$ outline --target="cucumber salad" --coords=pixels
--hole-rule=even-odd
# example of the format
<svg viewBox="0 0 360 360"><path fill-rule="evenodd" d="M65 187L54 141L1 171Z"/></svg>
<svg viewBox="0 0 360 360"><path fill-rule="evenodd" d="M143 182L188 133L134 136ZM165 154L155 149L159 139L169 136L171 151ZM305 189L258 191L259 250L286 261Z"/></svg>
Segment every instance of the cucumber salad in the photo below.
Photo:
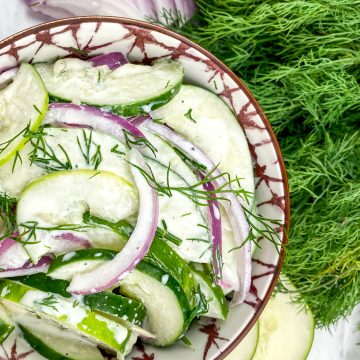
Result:
<svg viewBox="0 0 360 360"><path fill-rule="evenodd" d="M250 290L252 241L257 230L253 213L254 174L246 138L232 111L218 96L202 88L184 83L184 70L180 62L164 59L146 65L129 63L121 53L115 52L83 60L69 57L50 63L23 64L0 75L0 342L4 350L16 339L23 352L29 352L29 359L51 359L94 360L112 357L123 359L131 350L137 340L165 348L179 340L188 343L186 333L193 320L201 316L226 320L230 307L242 303Z"/></svg>

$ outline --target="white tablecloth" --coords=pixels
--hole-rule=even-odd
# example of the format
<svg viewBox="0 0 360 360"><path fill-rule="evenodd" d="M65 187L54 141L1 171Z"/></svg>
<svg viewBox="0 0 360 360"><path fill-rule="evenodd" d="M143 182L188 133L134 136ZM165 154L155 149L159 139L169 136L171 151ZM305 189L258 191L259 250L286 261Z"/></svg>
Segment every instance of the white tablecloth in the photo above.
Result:
<svg viewBox="0 0 360 360"><path fill-rule="evenodd" d="M360 360L360 331L356 329L360 322L360 306L358 306L347 320L343 319L335 326L333 326L329 329L317 329L315 335L313 346L308 360ZM29 27L49 20L46 16L35 14L28 9L24 0L0 0L0 40L14 33ZM277 360L268 358L262 360ZM287 360L292 360L290 356Z"/></svg>

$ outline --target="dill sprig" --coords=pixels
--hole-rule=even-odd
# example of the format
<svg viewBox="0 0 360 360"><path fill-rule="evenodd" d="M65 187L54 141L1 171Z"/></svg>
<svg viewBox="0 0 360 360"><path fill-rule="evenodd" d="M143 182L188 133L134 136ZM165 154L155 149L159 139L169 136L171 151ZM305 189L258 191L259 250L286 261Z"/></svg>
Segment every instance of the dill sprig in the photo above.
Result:
<svg viewBox="0 0 360 360"><path fill-rule="evenodd" d="M69 231L84 232L89 229L95 226L91 224L63 224L55 226L40 226L37 221L26 221L28 222L18 224L18 229L23 231L17 236L11 238L15 239L14 240L26 245L37 244L40 242L37 238L38 231L45 231L49 232L56 231Z"/></svg>
<svg viewBox="0 0 360 360"><path fill-rule="evenodd" d="M360 18L359 1L343 0L276 1L224 0L196 0L198 8L196 19L177 30L206 48L222 60L244 80L264 109L277 135L284 157L289 177L292 217L284 269L289 278L299 289L301 298L307 303L315 317L318 325L329 325L342 316L349 314L355 305L360 302L360 280L359 261L360 217L359 160L360 134L358 125L360 120L360 42Z"/></svg>
<svg viewBox="0 0 360 360"><path fill-rule="evenodd" d="M29 132L27 136L28 140L32 146L32 149L28 156L30 161L30 165L34 164L44 169L49 173L57 171L66 170L71 170L73 167L71 160L67 152L64 147L60 144L57 145L57 147L60 151L61 157L56 153L54 149L50 146L46 140L47 134L44 127L40 127L36 132Z"/></svg>
<svg viewBox="0 0 360 360"><path fill-rule="evenodd" d="M43 307L48 307L56 311L58 311L57 307L55 306L59 303L55 295L54 294L50 294L49 296L43 299L34 301L37 302L35 303Z"/></svg>
<svg viewBox="0 0 360 360"><path fill-rule="evenodd" d="M144 137L138 137L123 129L123 133L125 138L125 143L129 150L133 147L132 146L140 147L144 146L150 149L154 156L156 156L157 149L154 146L151 142Z"/></svg>
<svg viewBox="0 0 360 360"><path fill-rule="evenodd" d="M5 232L3 236L1 236L0 240L1 240L13 234L16 224L16 219L15 208L17 201L18 200L14 198L9 196L5 193L0 193L0 217L4 222L6 227Z"/></svg>
<svg viewBox="0 0 360 360"><path fill-rule="evenodd" d="M210 171L201 179L194 184L188 184L188 186L174 186L170 184L170 174L175 171L172 171L170 163L167 168L166 182L159 182L149 165L148 169L144 169L137 165L127 161L132 166L136 168L143 176L149 185L159 193L169 197L172 197L173 192L178 192L186 196L198 206L208 206L208 201L213 200L215 195L217 200L230 201L223 195L230 193L232 193L241 198L248 203L252 197L252 193L245 190L240 186L240 178L237 177L233 179L231 178L229 173L222 173L218 175L213 175L217 168L216 167ZM222 177L226 178L226 182L222 185L214 190L207 190L202 186L209 182L213 182ZM234 189L228 187L235 183L238 187Z"/></svg>
<svg viewBox="0 0 360 360"><path fill-rule="evenodd" d="M94 170L97 170L102 161L101 145L95 143L92 139L92 131L88 132L84 130L82 130L82 139L80 139L77 135L77 143L82 154L85 160L87 165L92 166Z"/></svg>

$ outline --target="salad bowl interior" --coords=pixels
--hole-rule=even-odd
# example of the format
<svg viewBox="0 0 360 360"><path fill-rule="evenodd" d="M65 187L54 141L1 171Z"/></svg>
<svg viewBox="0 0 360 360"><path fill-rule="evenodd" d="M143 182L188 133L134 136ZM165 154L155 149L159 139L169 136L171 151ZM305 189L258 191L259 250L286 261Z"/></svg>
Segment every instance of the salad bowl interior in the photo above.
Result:
<svg viewBox="0 0 360 360"><path fill-rule="evenodd" d="M255 323L270 296L278 278L284 256L282 245L286 243L286 235L289 224L289 197L286 174L282 157L277 141L269 123L260 107L246 86L219 60L199 46L173 32L158 26L134 20L108 17L79 17L55 21L37 26L14 35L0 42L0 73L17 66L22 62L50 62L62 57L73 56L82 58L112 52L123 52L132 63L151 64L154 60L167 58L179 61L185 69L185 83L199 86L216 94L225 101L235 114L246 137L253 164L256 211L259 216L275 221L269 222L277 236L277 244L260 236L255 247L252 260L252 281L249 295L243 303L231 309L227 320L223 321L202 318L194 322L187 335L192 346L179 342L168 348L158 348L148 345L137 345L127 359L145 359L165 360L172 359L224 359L248 332ZM241 152L233 148L234 156L242 157Z"/></svg>

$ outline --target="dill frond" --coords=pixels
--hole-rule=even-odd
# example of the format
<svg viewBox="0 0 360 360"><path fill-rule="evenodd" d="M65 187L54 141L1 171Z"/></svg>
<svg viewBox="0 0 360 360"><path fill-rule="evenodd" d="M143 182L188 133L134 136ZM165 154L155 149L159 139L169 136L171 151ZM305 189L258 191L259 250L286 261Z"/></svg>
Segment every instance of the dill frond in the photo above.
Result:
<svg viewBox="0 0 360 360"><path fill-rule="evenodd" d="M360 129L360 1L346 0L267 0L197 0L198 11L195 20L176 30L200 44L222 60L244 80L265 111L276 133L281 146L289 176L291 203L291 226L284 271L300 292L299 302L304 301L309 305L318 325L328 326L340 317L348 314L360 300L360 245Z"/></svg>

